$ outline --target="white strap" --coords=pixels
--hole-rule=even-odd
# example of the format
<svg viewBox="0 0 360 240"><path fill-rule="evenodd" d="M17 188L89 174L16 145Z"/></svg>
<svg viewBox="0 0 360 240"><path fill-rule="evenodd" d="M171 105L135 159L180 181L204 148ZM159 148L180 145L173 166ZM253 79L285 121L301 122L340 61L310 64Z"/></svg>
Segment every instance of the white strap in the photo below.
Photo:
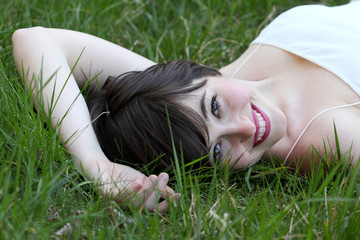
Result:
<svg viewBox="0 0 360 240"><path fill-rule="evenodd" d="M234 77L239 71L243 66L250 58L259 48L262 44L263 43L259 43L257 46L246 58L239 66L234 72L231 77L231 78L235 78Z"/></svg>
<svg viewBox="0 0 360 240"><path fill-rule="evenodd" d="M349 104L333 107L329 108L322 111L315 115L309 122L305 127L304 129L299 136L290 150L286 157L284 161L284 163L285 165L290 155L297 144L300 140L302 136L303 136L305 132L313 121L322 114L329 111L341 108L350 107L350 106L359 105L360 103L360 102L356 102L354 103Z"/></svg>

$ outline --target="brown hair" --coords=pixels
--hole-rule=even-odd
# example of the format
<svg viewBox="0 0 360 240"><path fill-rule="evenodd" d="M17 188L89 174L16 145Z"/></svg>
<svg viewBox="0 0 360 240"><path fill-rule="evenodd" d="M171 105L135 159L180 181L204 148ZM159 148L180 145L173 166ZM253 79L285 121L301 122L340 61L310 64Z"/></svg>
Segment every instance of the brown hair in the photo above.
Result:
<svg viewBox="0 0 360 240"><path fill-rule="evenodd" d="M185 164L207 154L207 128L204 121L200 115L190 108L183 105L179 102L188 93L205 85L206 80L196 84L192 84L193 80L203 77L221 75L216 69L188 61L180 60L152 66L146 70L129 72L116 77L109 77L101 89L89 96L88 104L93 123L93 127L102 148L107 157L112 161L117 162L121 160L134 163L148 163L157 157L163 167L171 166L171 159L174 155L169 123L171 128L174 144L178 157L183 156Z"/></svg>

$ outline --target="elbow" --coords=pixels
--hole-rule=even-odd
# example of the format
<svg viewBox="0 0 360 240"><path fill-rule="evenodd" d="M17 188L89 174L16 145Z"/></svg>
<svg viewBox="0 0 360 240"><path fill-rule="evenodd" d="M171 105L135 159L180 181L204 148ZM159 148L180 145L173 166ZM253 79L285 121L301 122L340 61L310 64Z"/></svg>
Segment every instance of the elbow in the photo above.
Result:
<svg viewBox="0 0 360 240"><path fill-rule="evenodd" d="M23 63L23 61L27 61L29 57L33 56L34 50L39 44L39 40L44 37L43 31L44 33L45 29L46 28L40 27L32 27L34 28L29 28L19 29L14 32L12 36L13 51L13 55L16 67L20 76L21 77L22 77Z"/></svg>
<svg viewBox="0 0 360 240"><path fill-rule="evenodd" d="M45 37L46 28L40 27L33 27L31 28L27 28L19 29L14 32L12 36L12 41L14 54L24 51L26 49L31 49L35 46L36 47L41 39Z"/></svg>
<svg viewBox="0 0 360 240"><path fill-rule="evenodd" d="M14 47L18 46L20 44L24 41L26 41L27 38L36 36L38 35L45 30L45 28L38 26L36 27L28 28L18 29L13 33L12 38L12 42Z"/></svg>
<svg viewBox="0 0 360 240"><path fill-rule="evenodd" d="M15 52L20 51L28 46L29 43L34 42L35 42L36 38L39 38L42 34L44 32L45 28L41 27L34 27L30 28L27 28L19 29L14 32L12 36L12 41L14 53L17 53Z"/></svg>
<svg viewBox="0 0 360 240"><path fill-rule="evenodd" d="M27 29L19 29L15 31L12 36L12 43L14 48L18 47L19 43L21 40L22 39L23 39L25 34L26 34Z"/></svg>

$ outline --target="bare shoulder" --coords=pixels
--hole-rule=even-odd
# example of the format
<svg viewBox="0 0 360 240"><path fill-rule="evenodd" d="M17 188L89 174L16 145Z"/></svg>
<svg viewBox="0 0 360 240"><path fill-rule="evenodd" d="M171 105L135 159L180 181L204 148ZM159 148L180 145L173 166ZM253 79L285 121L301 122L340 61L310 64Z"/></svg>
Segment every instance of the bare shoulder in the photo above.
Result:
<svg viewBox="0 0 360 240"><path fill-rule="evenodd" d="M260 46L261 45L255 44L251 44L247 50L237 59L233 62L228 65L221 68L220 71L223 75L230 77L237 70L236 78L251 80L255 81L275 76L281 73L286 72L291 69L295 66L301 65L306 60L296 55L274 46L264 44ZM238 69L239 65L242 68Z"/></svg>
<svg viewBox="0 0 360 240"><path fill-rule="evenodd" d="M341 153L346 159L351 159L354 165L356 164L360 156L360 111L357 107L353 107L349 107L338 110L329 111L328 113L316 120L311 128L312 132L310 138L319 149L323 152L331 152L336 153L338 146Z"/></svg>
<svg viewBox="0 0 360 240"><path fill-rule="evenodd" d="M339 148L341 155L344 156L344 160L350 160L354 166L358 162L360 155L360 125L358 124L360 121L360 110L355 107L351 107L342 109L330 111L317 117L311 124L301 139L292 153L290 158L296 162L296 159L301 159L302 169L306 171L311 171L311 163L314 159L315 162L323 161L320 159L328 159L330 162L336 158L338 148ZM295 137L299 137L299 132Z"/></svg>
<svg viewBox="0 0 360 240"><path fill-rule="evenodd" d="M335 115L336 119L334 121L334 133L335 129L339 140L339 146L342 154L346 156L347 155L352 157L353 164L356 164L359 159L360 155L360 109L357 107L353 107L350 111L344 112L339 116Z"/></svg>

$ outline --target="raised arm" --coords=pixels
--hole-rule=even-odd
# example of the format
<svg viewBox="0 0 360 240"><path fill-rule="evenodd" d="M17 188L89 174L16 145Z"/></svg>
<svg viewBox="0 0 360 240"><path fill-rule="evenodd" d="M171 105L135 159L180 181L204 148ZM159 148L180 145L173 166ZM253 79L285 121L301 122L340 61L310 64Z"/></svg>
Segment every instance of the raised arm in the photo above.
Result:
<svg viewBox="0 0 360 240"><path fill-rule="evenodd" d="M154 175L147 177L135 170L123 165L111 163L106 157L102 151L93 130L88 109L84 99L80 92L81 86L89 79L97 78L91 82L91 86L102 85L109 75L115 76L131 70L142 70L154 64L153 62L133 52L104 40L90 35L69 30L49 29L38 27L34 28L17 30L13 36L14 59L19 73L33 93L35 102L42 105L47 113L50 114L53 127L59 125L60 129L59 134L62 142L69 151L75 156L74 161L79 168L84 169L88 178L96 180L102 187L103 193L117 198L120 194L122 201L126 196L124 189L126 189L128 194L138 193L140 200L134 200L135 205L141 204L141 198L146 199L145 206L152 210L158 202L151 187L157 185L162 190L167 189L172 195L176 194L166 186L168 179L167 174L162 174L158 177ZM167 209L167 203L163 202L159 206L160 211ZM40 94L42 101L38 103Z"/></svg>
<svg viewBox="0 0 360 240"><path fill-rule="evenodd" d="M84 73L88 78L92 78L99 74L98 79L101 85L106 80L108 76L116 76L128 71L139 70L145 69L155 63L146 58L120 46L91 35L70 30L60 29L54 29L39 27L23 29L17 30L13 36L15 64L21 64L22 60L25 67L31 67L30 71L37 74L41 65L35 65L35 60L40 64L42 56L48 58L55 57L57 62L49 62L52 64L65 64L59 60L65 61L71 69L79 58L79 61L76 65L73 75L76 80L84 80ZM58 66L53 66L56 71Z"/></svg>

